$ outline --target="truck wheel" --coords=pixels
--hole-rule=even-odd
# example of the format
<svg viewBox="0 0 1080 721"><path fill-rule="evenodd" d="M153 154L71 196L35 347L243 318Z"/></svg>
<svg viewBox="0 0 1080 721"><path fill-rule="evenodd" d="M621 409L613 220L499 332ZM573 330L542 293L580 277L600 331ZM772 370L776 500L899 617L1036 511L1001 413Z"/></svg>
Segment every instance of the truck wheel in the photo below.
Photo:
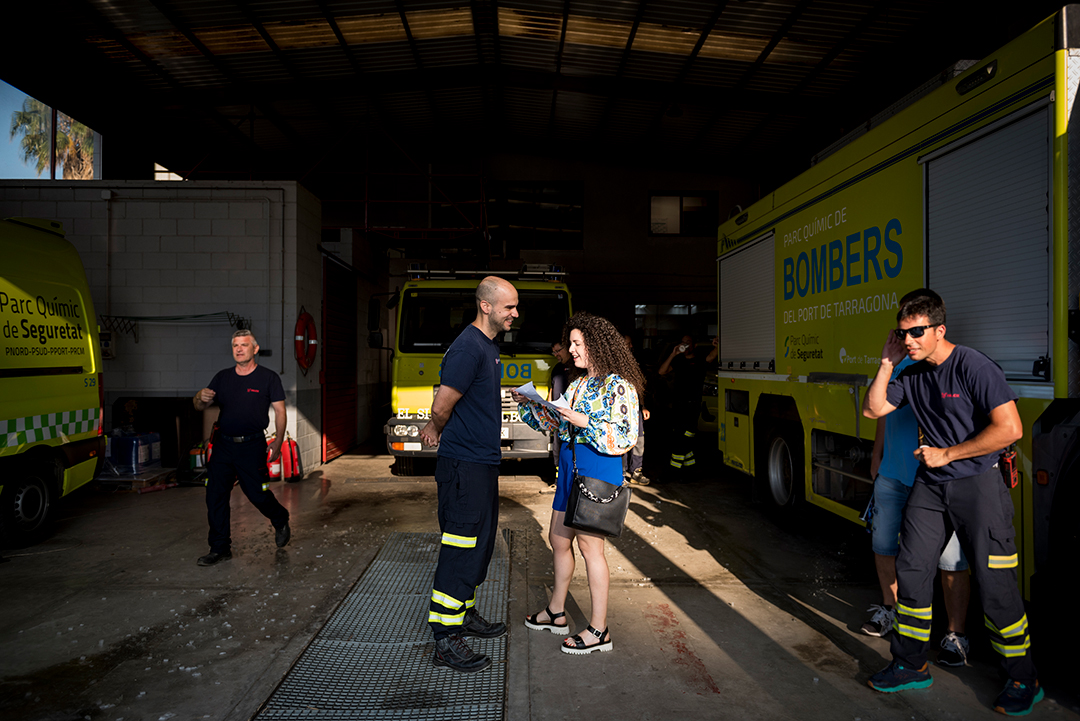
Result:
<svg viewBox="0 0 1080 721"><path fill-rule="evenodd" d="M415 458L411 457L397 456L392 468L392 474L398 476L409 476L416 475L415 468Z"/></svg>
<svg viewBox="0 0 1080 721"><path fill-rule="evenodd" d="M42 540L47 533L51 524L54 492L46 468L36 467L17 475L14 480L6 481L0 490L0 530L4 543L10 547L25 547Z"/></svg>
<svg viewBox="0 0 1080 721"><path fill-rule="evenodd" d="M772 434L769 441L766 458L766 488L773 505L778 508L790 508L797 504L801 494L802 485L800 481L802 466L801 447L793 441L794 434L784 431L779 431Z"/></svg>

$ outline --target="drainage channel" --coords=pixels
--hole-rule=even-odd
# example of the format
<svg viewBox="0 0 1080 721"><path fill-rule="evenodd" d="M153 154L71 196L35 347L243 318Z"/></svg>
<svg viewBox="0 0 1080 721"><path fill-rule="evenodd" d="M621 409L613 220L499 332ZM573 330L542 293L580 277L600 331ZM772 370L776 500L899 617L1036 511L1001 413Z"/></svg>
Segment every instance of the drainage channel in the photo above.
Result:
<svg viewBox="0 0 1080 721"><path fill-rule="evenodd" d="M464 674L431 664L434 642L426 620L432 582L439 551L440 535L433 533L393 533L347 597L303 653L255 718L261 720L296 719L312 720L391 719L403 721L500 721L504 720L508 635L497 639L469 639L470 647L493 658L493 665L483 672ZM506 623L509 573L508 530L497 539L487 578L478 591L477 607L489 621Z"/></svg>

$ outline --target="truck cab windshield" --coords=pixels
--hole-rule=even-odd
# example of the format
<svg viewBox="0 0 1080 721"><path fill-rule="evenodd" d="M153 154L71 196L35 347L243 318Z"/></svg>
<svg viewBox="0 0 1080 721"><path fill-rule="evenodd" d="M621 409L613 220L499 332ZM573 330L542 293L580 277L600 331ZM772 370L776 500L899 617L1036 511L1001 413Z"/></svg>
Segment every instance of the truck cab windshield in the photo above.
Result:
<svg viewBox="0 0 1080 721"><path fill-rule="evenodd" d="M398 349L404 353L443 353L476 316L475 290L471 289L409 289L404 294L401 306L401 317ZM569 312L569 300L566 292L519 290L519 316L510 330L495 337L503 354L548 354L552 343L560 337Z"/></svg>

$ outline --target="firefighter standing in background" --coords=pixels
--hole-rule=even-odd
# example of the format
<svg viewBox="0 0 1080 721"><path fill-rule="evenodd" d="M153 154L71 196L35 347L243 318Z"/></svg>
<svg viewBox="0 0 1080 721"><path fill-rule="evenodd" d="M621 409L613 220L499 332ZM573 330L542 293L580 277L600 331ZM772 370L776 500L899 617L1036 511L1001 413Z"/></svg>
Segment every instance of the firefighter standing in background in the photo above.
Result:
<svg viewBox="0 0 1080 721"><path fill-rule="evenodd" d="M658 369L658 374L662 377L673 374L671 418L672 430L670 466L675 477L686 476L695 465L694 448L705 373L708 364L715 360L719 353L718 339L713 339L713 348L704 359L696 354L693 336L685 335Z"/></svg>
<svg viewBox="0 0 1080 721"><path fill-rule="evenodd" d="M256 363L259 345L250 330L238 330L232 336L232 351L236 366L218 372L207 387L197 392L193 399L194 407L201 412L216 403L221 409L214 438L214 450L209 461L206 500L208 516L210 553L198 559L198 566L209 566L231 558L230 513L230 497L236 479L249 500L274 525L276 547L285 547L291 536L289 514L268 488L267 447L264 431L268 424L270 407L274 409L276 437L270 447L269 461L277 460L285 436L287 416L283 386L277 373Z"/></svg>
<svg viewBox="0 0 1080 721"><path fill-rule="evenodd" d="M495 336L510 329L517 314L518 294L512 283L490 275L482 280L476 290L477 318L460 334L443 357L439 389L433 401L431 419L419 433L423 444L438 447L435 477L438 491L438 515L442 537L428 617L436 643L432 663L463 672L482 671L493 663L489 657L471 650L464 637L496 638L506 633L505 623L488 623L475 608L477 588L485 579L495 542L498 516L498 472L501 459L501 360Z"/></svg>

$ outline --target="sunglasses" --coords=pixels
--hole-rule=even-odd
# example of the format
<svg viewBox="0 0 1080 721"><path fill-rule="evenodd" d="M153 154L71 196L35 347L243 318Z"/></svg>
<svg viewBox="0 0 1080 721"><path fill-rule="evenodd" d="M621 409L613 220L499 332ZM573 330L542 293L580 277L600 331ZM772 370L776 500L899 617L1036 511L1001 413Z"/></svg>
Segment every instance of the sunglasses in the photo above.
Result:
<svg viewBox="0 0 1080 721"><path fill-rule="evenodd" d="M907 334L910 334L912 338L919 338L923 336L925 332L925 329L933 328L940 324L931 324L929 325L917 326L906 329L902 329L898 328L893 330L894 335L901 341L904 341Z"/></svg>

